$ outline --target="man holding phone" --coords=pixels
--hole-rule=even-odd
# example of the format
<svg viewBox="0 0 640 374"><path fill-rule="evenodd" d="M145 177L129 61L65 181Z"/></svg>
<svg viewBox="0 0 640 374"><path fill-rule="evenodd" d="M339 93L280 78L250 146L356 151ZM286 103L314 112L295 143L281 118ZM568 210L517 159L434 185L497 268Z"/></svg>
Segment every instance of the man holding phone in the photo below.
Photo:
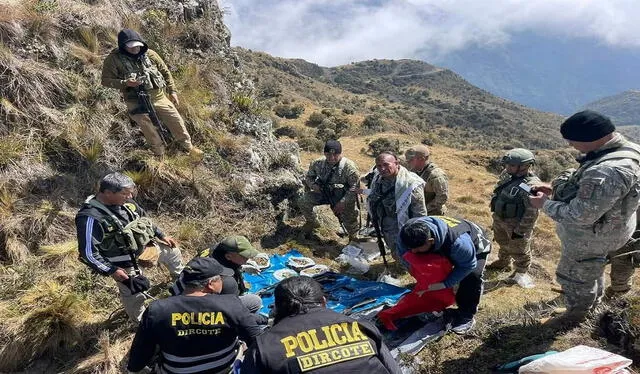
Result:
<svg viewBox="0 0 640 374"><path fill-rule="evenodd" d="M523 288L533 288L533 281L528 274L531 262L531 251L530 247L531 235L538 216L538 209L531 205L528 197L531 192L531 185L540 184L540 179L530 170L535 161L535 156L531 151L521 148L516 148L507 152L502 159L504 170L494 190L490 205L493 216L493 226L494 238L500 247L497 260L487 266L488 269L499 270L506 270L511 268L511 263L513 259L515 270L511 278Z"/></svg>

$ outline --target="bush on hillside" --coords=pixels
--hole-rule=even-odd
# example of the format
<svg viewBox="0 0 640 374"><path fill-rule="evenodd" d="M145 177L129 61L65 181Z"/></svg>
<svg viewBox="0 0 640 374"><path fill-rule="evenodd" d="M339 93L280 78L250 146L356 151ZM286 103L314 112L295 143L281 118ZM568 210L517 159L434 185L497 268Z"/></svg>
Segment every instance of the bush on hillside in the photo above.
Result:
<svg viewBox="0 0 640 374"><path fill-rule="evenodd" d="M283 127L276 128L273 133L276 137L280 138L281 137L286 136L293 139L297 137L298 136L298 132L294 127L290 126L281 126Z"/></svg>
<svg viewBox="0 0 640 374"><path fill-rule="evenodd" d="M304 111L304 107L301 105L289 105L284 104L274 107L274 111L276 115L282 118L293 119L298 118Z"/></svg>
<svg viewBox="0 0 640 374"><path fill-rule="evenodd" d="M313 127L318 127L326 118L326 116L321 113L317 112L313 112L309 117L305 123L306 126Z"/></svg>
<svg viewBox="0 0 640 374"><path fill-rule="evenodd" d="M363 119L362 126L366 132L381 132L386 129L386 125L384 121L380 116L376 115L368 115Z"/></svg>
<svg viewBox="0 0 640 374"><path fill-rule="evenodd" d="M398 139L379 138L372 141L368 145L368 151L370 155L376 156L382 152L387 151L392 152L399 155L400 149L400 143Z"/></svg>
<svg viewBox="0 0 640 374"><path fill-rule="evenodd" d="M299 139L298 138L297 142L301 149L306 151L313 152L320 152L322 151L324 146L324 142L321 140L317 138L313 137L303 137Z"/></svg>

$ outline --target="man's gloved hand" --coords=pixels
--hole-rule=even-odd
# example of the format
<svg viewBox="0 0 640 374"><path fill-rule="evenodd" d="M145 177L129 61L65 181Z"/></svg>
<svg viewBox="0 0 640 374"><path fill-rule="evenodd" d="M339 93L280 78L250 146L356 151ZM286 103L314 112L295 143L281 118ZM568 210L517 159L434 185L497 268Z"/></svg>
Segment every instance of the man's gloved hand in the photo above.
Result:
<svg viewBox="0 0 640 374"><path fill-rule="evenodd" d="M511 239L521 239L525 237L523 234L516 233L514 230L511 235Z"/></svg>
<svg viewBox="0 0 640 374"><path fill-rule="evenodd" d="M251 260L248 260L246 264L242 265L241 266L241 271L250 274L259 274L262 272L259 268L256 263Z"/></svg>
<svg viewBox="0 0 640 374"><path fill-rule="evenodd" d="M150 289L150 283L149 279L142 275L136 275L129 278L120 282L125 285L131 290L132 294L135 294L146 291Z"/></svg>

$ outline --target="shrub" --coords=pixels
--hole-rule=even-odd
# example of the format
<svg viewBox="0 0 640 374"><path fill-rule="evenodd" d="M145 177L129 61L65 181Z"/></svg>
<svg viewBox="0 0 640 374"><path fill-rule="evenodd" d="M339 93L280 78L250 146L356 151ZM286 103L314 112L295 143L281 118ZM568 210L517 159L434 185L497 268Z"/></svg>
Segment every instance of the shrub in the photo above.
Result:
<svg viewBox="0 0 640 374"><path fill-rule="evenodd" d="M318 127L325 119L327 117L321 113L317 112L313 112L309 117L305 123L306 126L314 127Z"/></svg>
<svg viewBox="0 0 640 374"><path fill-rule="evenodd" d="M381 132L385 130L386 129L386 125L384 121L377 115L368 115L370 116L366 116L363 120L362 125L364 129L369 131L370 132Z"/></svg>
<svg viewBox="0 0 640 374"><path fill-rule="evenodd" d="M234 94L232 97L232 101L235 106L240 112L247 113L252 111L252 107L254 106L254 100L250 97L245 95L239 94Z"/></svg>
<svg viewBox="0 0 640 374"><path fill-rule="evenodd" d="M332 139L334 140L338 138L336 133L334 129L328 128L323 128L318 130L317 134L317 138L321 139L325 142Z"/></svg>
<svg viewBox="0 0 640 374"><path fill-rule="evenodd" d="M353 108L343 108L342 111L345 114L349 115L353 115L355 111L354 110Z"/></svg>
<svg viewBox="0 0 640 374"><path fill-rule="evenodd" d="M274 135L279 138L283 136L286 136L293 139L293 138L297 138L298 134L297 130L294 127L290 126L284 126L278 128L273 131Z"/></svg>
<svg viewBox="0 0 640 374"><path fill-rule="evenodd" d="M274 111L276 115L283 118L292 119L298 118L304 111L304 107L301 105L284 105L279 105L274 108Z"/></svg>
<svg viewBox="0 0 640 374"><path fill-rule="evenodd" d="M398 139L379 138L372 141L368 144L368 150L371 155L376 156L382 152L389 151L399 155L400 149L400 143Z"/></svg>
<svg viewBox="0 0 640 374"><path fill-rule="evenodd" d="M301 149L311 152L320 152L322 151L324 146L324 142L321 140L317 138L313 137L303 137L299 139L298 138L297 142Z"/></svg>

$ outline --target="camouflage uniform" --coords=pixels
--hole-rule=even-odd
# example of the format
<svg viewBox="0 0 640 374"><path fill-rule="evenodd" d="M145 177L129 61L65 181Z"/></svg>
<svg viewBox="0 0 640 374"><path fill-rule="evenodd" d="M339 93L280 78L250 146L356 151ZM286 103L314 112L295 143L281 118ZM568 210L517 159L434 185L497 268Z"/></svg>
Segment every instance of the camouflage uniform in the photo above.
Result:
<svg viewBox="0 0 640 374"><path fill-rule="evenodd" d="M333 166L327 164L325 156L311 162L310 166L305 179L306 186L310 188L314 185L325 185L329 191L332 199L335 203L342 202L346 205L340 217L350 237L354 237L359 229L359 211L356 204L358 196L355 192L350 191L351 188L359 186L359 172L354 162L343 156L339 163ZM298 204L306 219L307 225L311 225L315 223L315 217L313 211L314 207L320 205L331 204L322 192L306 191L300 200Z"/></svg>
<svg viewBox="0 0 640 374"><path fill-rule="evenodd" d="M564 173L552 183L553 189L553 200L547 200L542 207L543 211L557 223L557 233L562 243L561 257L556 272L557 280L562 287L568 312L575 316L582 316L599 303L604 291L604 268L608 253L623 246L633 234L635 228L640 189L640 146L628 141L618 133L614 133L614 137L599 149L586 155L581 161L580 167L569 175Z"/></svg>
<svg viewBox="0 0 640 374"><path fill-rule="evenodd" d="M372 191L368 198L368 203L370 211L374 217L377 217L386 244L391 250L392 254L396 259L396 243L399 232L398 216L396 208L395 185L397 180L380 178L377 174L372 181L371 189ZM410 199L410 204L408 208L409 218L427 216L427 212L423 188L416 188L411 193Z"/></svg>
<svg viewBox="0 0 640 374"><path fill-rule="evenodd" d="M424 192L426 208L430 215L434 215L441 216L446 214L446 209L445 204L448 199L448 180L444 171L434 163L430 162L421 172L417 173L425 182Z"/></svg>
<svg viewBox="0 0 640 374"><path fill-rule="evenodd" d="M610 274L610 292L614 293L624 293L629 291L632 286L632 281L635 269L639 264L640 255L636 254L630 255L621 255L627 252L638 250L640 246L635 242L629 242L618 250L610 254L611 271ZM638 222L640 220L640 216L636 211L636 230L633 235L634 240L640 238L640 234Z"/></svg>
<svg viewBox="0 0 640 374"><path fill-rule="evenodd" d="M530 185L541 183L540 179L531 172L524 176L517 177L503 172L494 190L491 204L493 223L492 227L495 241L500 245L498 263L504 267L509 267L513 258L516 273L526 273L529 269L531 262L531 255L530 242L532 232L538 217L538 209L531 206L528 197L528 193L517 187L521 182ZM494 263L492 268L497 268L498 264Z"/></svg>
<svg viewBox="0 0 640 374"><path fill-rule="evenodd" d="M140 127L145 138L156 155L162 155L164 151L164 145L154 124L146 113L130 114L140 106L136 88L127 87L125 81L133 74L145 77L143 87L148 94L160 120L168 129L180 147L187 151L193 148L190 136L185 126L184 121L171 101L166 97L165 92L176 93L176 86L170 71L160 56L154 51L149 49L140 35L131 30L122 30L118 36L119 47L114 49L107 57L103 65L101 84L104 86L121 90L130 116ZM139 55L135 57L123 52L125 44L131 41L138 41L144 44Z"/></svg>

